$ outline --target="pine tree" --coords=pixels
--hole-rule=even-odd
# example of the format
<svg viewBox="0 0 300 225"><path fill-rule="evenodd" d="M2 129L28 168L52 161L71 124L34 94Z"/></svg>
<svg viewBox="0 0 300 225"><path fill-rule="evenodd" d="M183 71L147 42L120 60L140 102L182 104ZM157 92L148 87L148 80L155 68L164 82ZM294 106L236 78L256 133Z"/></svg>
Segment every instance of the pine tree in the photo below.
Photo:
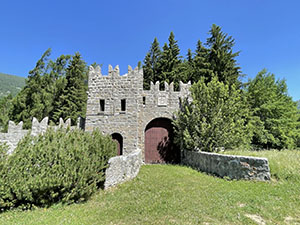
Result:
<svg viewBox="0 0 300 225"><path fill-rule="evenodd" d="M238 88L241 84L238 79L241 76L240 67L238 66L235 58L239 55L239 52L233 52L233 49L235 42L233 38L225 33L221 31L221 27L217 26L218 25L213 24L211 29L209 32L210 36L207 40L206 45L210 48L207 56L207 60L209 64L209 68L211 71L209 74L208 81L211 80L212 76L217 76L220 81L230 85L235 84Z"/></svg>
<svg viewBox="0 0 300 225"><path fill-rule="evenodd" d="M39 120L41 120L45 117L49 117L50 121L57 122L58 120L54 120L53 117L54 111L57 110L57 101L65 87L66 83L66 66L68 65L70 57L69 55L62 55L54 61L48 59L51 53L51 49L48 49L37 62L35 68L29 72L29 75L25 86L17 96L13 99L12 103L12 107L10 111L10 118L16 122L24 121L24 128L30 128L31 126L32 118L35 117Z"/></svg>
<svg viewBox="0 0 300 225"><path fill-rule="evenodd" d="M178 71L176 71L181 63L180 56L179 57L180 51L180 50L176 40L173 32L171 32L168 39L168 44L166 43L164 44L163 49L162 55L160 60L159 69L160 72L158 76L158 79L161 83L161 88L163 87L163 83L164 81L168 83L174 82L175 87L173 88L178 89L179 82L179 78Z"/></svg>
<svg viewBox="0 0 300 225"><path fill-rule="evenodd" d="M210 65L208 61L208 52L209 50L203 46L201 41L199 40L198 40L196 49L195 54L195 56L193 60L194 64L194 69L192 72L191 78L191 82L194 83L198 82L201 78L203 76L206 82L209 82L212 76L212 70L210 69Z"/></svg>
<svg viewBox="0 0 300 225"><path fill-rule="evenodd" d="M7 132L8 128L9 116L9 112L12 106L12 96L11 94L7 96L0 99L0 132Z"/></svg>
<svg viewBox="0 0 300 225"><path fill-rule="evenodd" d="M52 85L44 80L43 81L43 75L47 74L48 66L48 58L51 53L51 49L48 49L42 56L38 61L35 68L29 72L29 75L25 86L13 100L12 103L12 108L10 112L10 119L17 122L24 121L24 128L30 128L31 124L32 118L35 117L40 120L46 116L48 116L49 110L48 112L48 107L50 103L49 100L49 94L44 87Z"/></svg>
<svg viewBox="0 0 300 225"><path fill-rule="evenodd" d="M79 116L85 117L87 96L86 91L87 91L87 87L86 83L87 77L86 63L81 59L81 54L77 53L73 56L68 68L66 72L66 81L67 81L65 89L59 99L58 106L58 110L54 114L54 118L61 118L66 119L71 118L72 124L76 124L77 120Z"/></svg>
<svg viewBox="0 0 300 225"><path fill-rule="evenodd" d="M147 54L144 60L143 70L144 74L144 89L149 90L150 88L150 81L155 82L159 79L158 78L157 75L160 73L159 68L159 62L161 55L161 50L157 38L155 38L148 53Z"/></svg>
<svg viewBox="0 0 300 225"><path fill-rule="evenodd" d="M187 59L188 63L191 63L189 64L193 63L193 56L192 51L189 47L187 55Z"/></svg>

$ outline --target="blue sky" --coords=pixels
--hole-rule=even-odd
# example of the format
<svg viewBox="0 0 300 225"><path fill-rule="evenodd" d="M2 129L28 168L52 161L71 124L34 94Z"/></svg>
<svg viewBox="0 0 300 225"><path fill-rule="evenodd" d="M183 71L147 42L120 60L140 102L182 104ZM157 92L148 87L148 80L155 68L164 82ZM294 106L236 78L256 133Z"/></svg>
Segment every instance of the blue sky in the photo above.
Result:
<svg viewBox="0 0 300 225"><path fill-rule="evenodd" d="M80 0L66 1L62 0L40 1L26 0L28 1L1 1L0 6L0 72L22 76L28 76L28 71L34 68L36 62L47 48L52 48L52 58L54 59L62 54L73 54L78 51L82 54L84 60L89 64L96 62L103 65L103 72L107 72L108 64L119 65L122 73L126 73L127 65L136 66L138 61L142 61L149 48L155 36L162 46L167 40L170 32L173 31L180 47L182 56L186 54L188 48L194 50L198 39L205 43L210 26L214 23L222 27L223 31L232 36L236 41L235 50L241 52L237 60L247 78L252 78L265 67L270 72L275 74L277 78L286 79L290 94L294 100L300 99L300 1L252 0L212 0L208 1L192 0L156 0L98 1Z"/></svg>

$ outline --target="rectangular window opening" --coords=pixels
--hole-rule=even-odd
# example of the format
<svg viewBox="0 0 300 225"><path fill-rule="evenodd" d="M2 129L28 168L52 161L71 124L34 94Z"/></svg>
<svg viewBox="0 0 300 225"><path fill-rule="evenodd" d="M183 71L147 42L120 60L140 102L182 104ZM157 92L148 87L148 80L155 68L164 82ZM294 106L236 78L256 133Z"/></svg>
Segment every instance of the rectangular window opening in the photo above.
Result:
<svg viewBox="0 0 300 225"><path fill-rule="evenodd" d="M100 99L100 112L104 112L105 110L105 100L104 99Z"/></svg>
<svg viewBox="0 0 300 225"><path fill-rule="evenodd" d="M146 105L146 97L143 97L143 105Z"/></svg>
<svg viewBox="0 0 300 225"><path fill-rule="evenodd" d="M121 110L122 112L126 111L126 99L121 99Z"/></svg>

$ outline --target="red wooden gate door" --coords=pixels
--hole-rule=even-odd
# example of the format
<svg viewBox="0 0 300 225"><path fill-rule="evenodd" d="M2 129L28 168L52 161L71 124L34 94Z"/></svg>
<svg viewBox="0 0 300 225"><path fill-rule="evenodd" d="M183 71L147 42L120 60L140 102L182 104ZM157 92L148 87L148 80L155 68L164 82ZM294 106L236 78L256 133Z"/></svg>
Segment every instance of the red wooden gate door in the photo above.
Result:
<svg viewBox="0 0 300 225"><path fill-rule="evenodd" d="M170 119L163 118L153 119L146 127L145 132L145 163L174 163L179 162L180 157L180 153L178 147L177 149L173 142L174 137L173 132L173 127Z"/></svg>

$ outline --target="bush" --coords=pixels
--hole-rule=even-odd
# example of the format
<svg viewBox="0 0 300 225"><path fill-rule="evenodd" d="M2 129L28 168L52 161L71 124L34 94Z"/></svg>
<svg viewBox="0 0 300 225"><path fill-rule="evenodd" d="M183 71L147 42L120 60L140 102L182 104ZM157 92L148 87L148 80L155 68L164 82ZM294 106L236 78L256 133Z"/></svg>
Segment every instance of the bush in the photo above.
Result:
<svg viewBox="0 0 300 225"><path fill-rule="evenodd" d="M251 133L251 126L247 122L249 115L249 111L243 94L240 89L235 89L233 84L230 88L230 86L219 81L214 77L210 82L206 84L203 79L193 85L191 89L193 100L190 104L188 101L183 102L181 109L178 113L174 123L176 128L175 132L176 134L175 141L180 144L182 149L191 150L200 149L198 150L211 152L223 148L247 147L250 145Z"/></svg>
<svg viewBox="0 0 300 225"><path fill-rule="evenodd" d="M69 204L70 203L83 201L93 194L104 181L104 172L110 158L116 155L116 145L109 136L103 136L99 131L95 131L90 134L79 130L68 131L61 129L57 131L50 129L44 134L36 137L28 135L20 142L12 155L8 157L6 165L1 174L0 193L0 207L2 210L14 207L19 207L25 209L35 206L48 206L54 203L60 202Z"/></svg>

